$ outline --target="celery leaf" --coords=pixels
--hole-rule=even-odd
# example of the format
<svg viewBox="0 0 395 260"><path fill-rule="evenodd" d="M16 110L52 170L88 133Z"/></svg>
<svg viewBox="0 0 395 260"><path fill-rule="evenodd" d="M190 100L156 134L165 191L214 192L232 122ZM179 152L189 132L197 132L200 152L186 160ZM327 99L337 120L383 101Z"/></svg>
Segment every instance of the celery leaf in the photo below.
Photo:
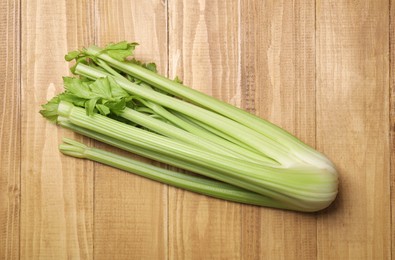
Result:
<svg viewBox="0 0 395 260"><path fill-rule="evenodd" d="M91 116L95 114L95 110L96 104L99 99L100 98L93 98L85 102L85 107L87 115Z"/></svg>
<svg viewBox="0 0 395 260"><path fill-rule="evenodd" d="M112 43L106 46L104 50L108 55L115 59L120 61L124 61L127 57L132 56L136 46L139 44L134 42L133 43L129 43L125 41L121 41L123 42L116 43Z"/></svg>
<svg viewBox="0 0 395 260"><path fill-rule="evenodd" d="M66 61L70 61L77 58L80 54L80 51L76 50L75 51L71 51L67 54L66 54L64 58L65 58Z"/></svg>
<svg viewBox="0 0 395 260"><path fill-rule="evenodd" d="M45 104L43 105L42 106L43 109L39 111L41 115L48 119L50 122L55 123L57 122L58 114L57 115L58 107L59 103L61 99L57 96L55 96Z"/></svg>
<svg viewBox="0 0 395 260"><path fill-rule="evenodd" d="M77 78L67 77L63 77L63 81L65 89L69 92L74 94L76 96L81 97L79 98L90 99L96 97L97 97L89 88L87 82L83 82L79 79Z"/></svg>
<svg viewBox="0 0 395 260"><path fill-rule="evenodd" d="M98 109L99 113L105 116L109 114L110 114L110 110L106 105L100 104L96 104L96 108Z"/></svg>
<svg viewBox="0 0 395 260"><path fill-rule="evenodd" d="M110 84L107 77L105 78L100 78L96 80L96 81L89 85L92 92L98 96L105 99L112 99L111 89Z"/></svg>

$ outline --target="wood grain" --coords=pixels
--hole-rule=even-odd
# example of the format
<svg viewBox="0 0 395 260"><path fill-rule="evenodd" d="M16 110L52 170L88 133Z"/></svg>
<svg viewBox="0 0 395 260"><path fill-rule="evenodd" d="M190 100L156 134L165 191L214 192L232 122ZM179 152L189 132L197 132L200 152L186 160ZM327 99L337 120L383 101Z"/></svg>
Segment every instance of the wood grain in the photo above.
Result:
<svg viewBox="0 0 395 260"><path fill-rule="evenodd" d="M0 100L0 259L301 259L390 259L395 253L395 126L395 3L391 0L302 0L298 1L252 0L115 0L58 0L5 0L0 2ZM141 44L136 51L137 58L157 63L161 74L181 77L187 85L243 108L281 126L326 154L335 162L340 174L340 192L334 206L315 215L241 205L210 198L163 185L101 165L60 155L57 147L64 135L87 143L130 156L132 155L73 134L45 121L38 113L41 104L63 89L61 77L68 74L68 65L63 58L67 51L94 43L102 45L120 40L136 41Z"/></svg>
<svg viewBox="0 0 395 260"><path fill-rule="evenodd" d="M95 259L155 259L167 259L167 186L130 174L101 165L96 165L95 196ZM131 2L126 0L118 1L97 0L96 5L96 29L97 43L101 45L122 40L135 41L140 44L136 51L136 58L148 61L155 60L160 72L165 74L167 70L166 5L158 0L151 1L139 0ZM119 153L120 150L111 149ZM106 150L111 150L107 145Z"/></svg>
<svg viewBox="0 0 395 260"><path fill-rule="evenodd" d="M390 62L389 66L390 88L390 102L389 106L390 122L390 141L389 145L391 153L390 162L390 182L391 198L390 196L391 204L390 202L391 210L391 256L395 256L395 1L390 0L389 19L390 19L389 42L390 53L389 58Z"/></svg>
<svg viewBox="0 0 395 260"><path fill-rule="evenodd" d="M388 75L389 61L389 32L388 1L317 1L317 111L317 147L332 159L340 171L340 194L333 208L320 215L318 223L318 259L389 259L391 254L390 247L391 240L389 172L389 84Z"/></svg>
<svg viewBox="0 0 395 260"><path fill-rule="evenodd" d="M63 89L61 75L68 75L68 64L63 60L66 52L92 41L92 22L91 17L92 7L90 1L56 1L29 1L22 1L22 132L21 136L22 142L21 166L22 172L21 225L21 259L91 259L93 255L93 241L92 237L93 221L93 170L92 163L63 156L59 152L57 148L61 138L65 136L72 137L72 133L47 122L38 113L41 104Z"/></svg>
<svg viewBox="0 0 395 260"><path fill-rule="evenodd" d="M242 100L246 109L288 130L302 140L313 146L315 145L315 65L314 0L292 1L272 1L242 1L241 10L241 66L242 70L241 81L243 91ZM242 254L245 259L314 259L316 255L316 220L314 215L290 212L247 206L243 206L243 240Z"/></svg>
<svg viewBox="0 0 395 260"><path fill-rule="evenodd" d="M20 217L20 154L21 150L20 143L20 41L20 6L19 1L0 1L0 58L0 98L0 172L0 259L19 259Z"/></svg>
<svg viewBox="0 0 395 260"><path fill-rule="evenodd" d="M237 1L214 1L208 0L196 1L185 0L183 1L169 1L169 65L170 77L180 76L186 85L226 101L240 106L241 89L238 80L239 75L238 68L238 6ZM177 189L171 188L169 192L169 259L240 259L241 215L241 206L237 204L206 197Z"/></svg>

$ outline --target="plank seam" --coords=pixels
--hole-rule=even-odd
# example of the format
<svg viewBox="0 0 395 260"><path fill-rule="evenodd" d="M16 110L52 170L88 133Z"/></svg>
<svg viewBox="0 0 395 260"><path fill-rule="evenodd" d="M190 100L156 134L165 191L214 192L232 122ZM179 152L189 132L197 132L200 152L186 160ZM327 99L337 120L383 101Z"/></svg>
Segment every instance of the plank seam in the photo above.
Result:
<svg viewBox="0 0 395 260"><path fill-rule="evenodd" d="M315 121L314 128L314 147L317 148L317 0L315 0L314 3L314 63L315 61L314 68L314 123ZM315 248L316 252L316 259L318 259L318 253L319 249L318 236L319 232L318 223L318 218L316 214L315 218L316 226L316 244Z"/></svg>
<svg viewBox="0 0 395 260"><path fill-rule="evenodd" d="M242 87L241 83L242 73L241 54L242 56L241 49L241 33L242 29L241 20L241 0L238 0L237 3L238 13L237 18L238 20L237 25L238 23L237 30L237 81L237 88L241 89L240 90L240 93L242 93ZM242 204L240 207L240 240L241 242L239 254L241 258L242 257L243 251L243 211L244 208ZM241 105L245 102L240 101L240 105Z"/></svg>
<svg viewBox="0 0 395 260"><path fill-rule="evenodd" d="M389 79L388 84L389 93L388 97L389 101L389 112L388 116L389 130L390 153L389 168L389 175L390 183L389 187L390 191L390 201L389 205L390 209L390 232L392 235L393 229L393 214L392 210L393 210L391 198L392 198L393 188L392 178L393 176L393 150L394 144L393 146L394 137L392 131L392 117L391 112L393 108L392 99L393 101L393 83L392 85L393 77L393 73L391 72L392 66L392 44L391 46L392 38L392 19L391 15L392 5L392 1L390 0L388 2L389 12L388 23L389 21L388 32L388 44L389 50L388 71L388 75ZM390 239L390 257L392 260L393 254L393 238L391 234Z"/></svg>
<svg viewBox="0 0 395 260"><path fill-rule="evenodd" d="M92 259L94 260L95 258L95 227L96 213L95 214L96 205L96 162L93 162L93 166L92 164L93 170L93 174L92 201L93 201L92 210L93 217L92 218ZM93 10L93 12L91 12L91 16L93 14L92 20L93 24L93 41L96 46L98 41L97 38L97 34L98 29L97 27L96 18L98 14L97 9L98 9L97 2L96 0L92 0Z"/></svg>
<svg viewBox="0 0 395 260"><path fill-rule="evenodd" d="M19 201L19 209L18 216L19 216L18 223L19 221L18 228L18 232L19 236L18 243L18 257L20 260L21 254L21 219L22 191L22 177L21 179L22 171L22 159L21 161L22 153L22 118L21 114L22 110L22 101L21 103L22 95L22 79L21 75L22 69L22 54L21 56L22 48L22 0L17 1L18 5L17 10L18 8L18 17L19 23L17 26L19 32L17 33L18 37L17 42L18 42L17 46L18 50L18 56L17 60L19 63L17 67L18 68L17 75L18 90L19 92L17 96L17 100L18 104L17 103L18 110L17 114L19 115L19 129L18 133L19 137L19 159L20 157L19 164L19 195L18 193Z"/></svg>
<svg viewBox="0 0 395 260"><path fill-rule="evenodd" d="M170 44L169 19L169 0L165 0L166 29L166 53L167 57L166 64L167 62L166 73L167 77L170 77L170 68L169 70L170 64ZM170 226L169 211L170 207L168 206L170 205L169 201L170 197L169 193L170 193L169 185L165 185L166 193L166 236L167 244L166 255L167 259L170 259L170 236L169 238Z"/></svg>

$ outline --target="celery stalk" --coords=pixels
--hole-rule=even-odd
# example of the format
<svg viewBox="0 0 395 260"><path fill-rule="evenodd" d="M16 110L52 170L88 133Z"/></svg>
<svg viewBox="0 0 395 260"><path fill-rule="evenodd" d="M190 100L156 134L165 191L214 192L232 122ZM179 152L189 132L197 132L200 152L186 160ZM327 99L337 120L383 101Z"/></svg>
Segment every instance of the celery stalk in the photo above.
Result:
<svg viewBox="0 0 395 260"><path fill-rule="evenodd" d="M231 105L187 87L180 83L179 79L171 80L156 73L156 65L152 63L143 63L134 59L130 59L137 44L124 42L112 43L103 48L91 46L81 51L73 51L65 56L66 61L76 60L76 65L71 68L72 72L79 77L64 77L65 92L58 95L45 104L40 112L47 119L73 131L145 157L195 173L202 176L191 176L143 163L101 150L88 147L80 143L68 139L60 146L60 150L67 155L96 161L158 181L210 196L248 204L281 208L308 212L320 210L330 205L337 195L338 181L337 171L328 158L279 127L267 121Z"/></svg>
<svg viewBox="0 0 395 260"><path fill-rule="evenodd" d="M81 143L67 138L63 138L64 144L59 145L59 150L63 153L70 156L87 159L94 161L123 170L166 184L194 192L217 198L246 204L279 208L294 209L293 207L267 197L224 183L212 180L189 175L168 170L145 163L96 148L89 147Z"/></svg>
<svg viewBox="0 0 395 260"><path fill-rule="evenodd" d="M142 80L147 83L174 95L180 97L193 103L216 112L236 121L258 132L279 143L285 143L290 150L301 160L309 164L317 165L317 167L326 168L335 173L333 164L323 155L307 145L289 133L277 126L269 122L236 107L188 87L173 81L160 75L135 64L123 61L116 60L104 52L102 52L102 49L95 46L91 46L86 49L86 53L90 55L95 56L106 62L111 66Z"/></svg>

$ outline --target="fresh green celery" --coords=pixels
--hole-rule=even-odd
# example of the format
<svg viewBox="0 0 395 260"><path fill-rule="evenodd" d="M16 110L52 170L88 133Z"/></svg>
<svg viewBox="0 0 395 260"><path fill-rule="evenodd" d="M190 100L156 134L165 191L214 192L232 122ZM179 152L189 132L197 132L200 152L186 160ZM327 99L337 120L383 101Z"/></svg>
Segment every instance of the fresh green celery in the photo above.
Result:
<svg viewBox="0 0 395 260"><path fill-rule="evenodd" d="M330 205L337 195L338 181L337 171L331 161L320 153L279 127L269 122L238 108L183 85L178 78L172 80L157 74L155 63L143 63L131 57L137 44L124 42L112 43L103 48L91 46L80 51L73 51L65 56L66 61L76 60L76 65L71 68L72 72L79 77L64 77L65 91L49 101L40 112L47 119L73 131L136 154L204 176L191 176L157 167L83 145L74 141L66 139L64 144L60 146L62 152L71 156L93 160L155 180L206 195L243 203L309 212L323 209Z"/></svg>

